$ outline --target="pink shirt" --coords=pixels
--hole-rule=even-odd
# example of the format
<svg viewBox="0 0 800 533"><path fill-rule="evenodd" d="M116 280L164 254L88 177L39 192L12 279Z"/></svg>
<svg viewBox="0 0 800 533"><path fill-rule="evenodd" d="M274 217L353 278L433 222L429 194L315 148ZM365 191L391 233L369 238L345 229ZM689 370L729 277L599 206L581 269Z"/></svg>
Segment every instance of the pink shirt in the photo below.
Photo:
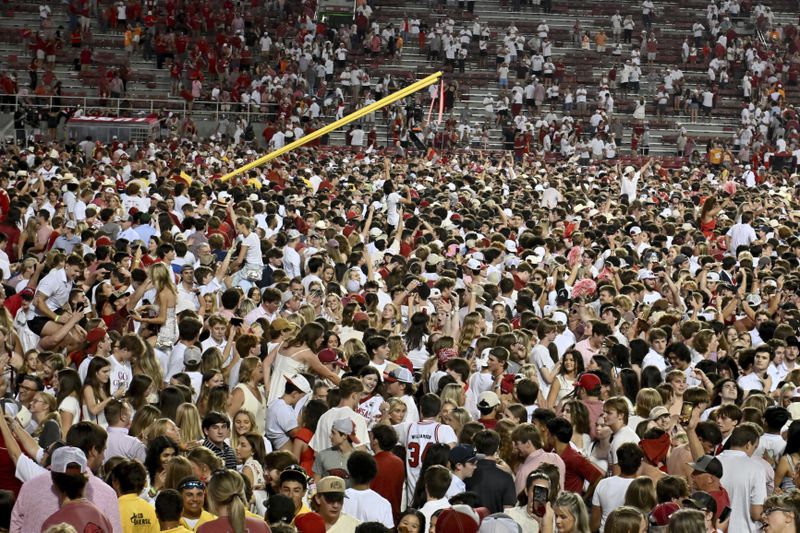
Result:
<svg viewBox="0 0 800 533"><path fill-rule="evenodd" d="M537 469L541 464L548 463L557 467L559 471L559 480L560 486L563 490L565 478L565 465L563 460L558 454L549 452L539 449L528 455L524 462L519 467L515 476L515 486L517 494L525 490L527 478L529 474Z"/></svg>
<svg viewBox="0 0 800 533"><path fill-rule="evenodd" d="M50 471L33 478L23 484L12 511L10 533L33 533L41 531L46 519L59 510L59 499L53 487ZM101 480L90 473L85 493L85 497L97 506L108 519L113 527L114 533L122 533L118 501L115 491Z"/></svg>
<svg viewBox="0 0 800 533"><path fill-rule="evenodd" d="M580 352L583 357L584 361L584 368L588 367L591 360L594 356L599 354L599 350L592 349L589 339L585 339L575 344L575 349Z"/></svg>
<svg viewBox="0 0 800 533"><path fill-rule="evenodd" d="M66 523L74 527L77 531L82 533L88 531L99 533L110 533L114 530L110 522L96 506L90 502L84 501L65 504L57 511L48 517L42 526L42 531L46 531L49 527L63 523Z"/></svg>

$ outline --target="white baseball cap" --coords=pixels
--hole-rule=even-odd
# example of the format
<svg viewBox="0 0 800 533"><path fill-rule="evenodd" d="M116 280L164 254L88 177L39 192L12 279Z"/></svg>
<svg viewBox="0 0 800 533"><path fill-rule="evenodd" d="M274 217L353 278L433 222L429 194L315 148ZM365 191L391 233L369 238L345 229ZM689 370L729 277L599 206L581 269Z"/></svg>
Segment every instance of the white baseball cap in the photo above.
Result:
<svg viewBox="0 0 800 533"><path fill-rule="evenodd" d="M83 451L77 447L63 446L53 451L51 458L51 472L60 473L84 473L88 471L88 465L86 457Z"/></svg>

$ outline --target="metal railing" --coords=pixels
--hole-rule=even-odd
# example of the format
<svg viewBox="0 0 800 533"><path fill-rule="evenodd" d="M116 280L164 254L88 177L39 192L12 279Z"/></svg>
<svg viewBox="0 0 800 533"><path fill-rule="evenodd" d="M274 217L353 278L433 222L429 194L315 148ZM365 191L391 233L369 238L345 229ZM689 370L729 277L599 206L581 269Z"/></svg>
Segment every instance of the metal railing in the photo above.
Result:
<svg viewBox="0 0 800 533"><path fill-rule="evenodd" d="M57 98L59 108L82 108L85 115L132 117L155 114L162 111L177 113L183 116L188 115L195 118L219 120L220 116L243 118L250 122L276 119L276 113L261 110L254 106L233 102L228 103L208 100L195 100L191 103L179 98L167 99L138 98L133 96L126 98L118 98L93 96L13 95L15 101L4 104L13 106L14 110L21 106L48 109L52 108Z"/></svg>

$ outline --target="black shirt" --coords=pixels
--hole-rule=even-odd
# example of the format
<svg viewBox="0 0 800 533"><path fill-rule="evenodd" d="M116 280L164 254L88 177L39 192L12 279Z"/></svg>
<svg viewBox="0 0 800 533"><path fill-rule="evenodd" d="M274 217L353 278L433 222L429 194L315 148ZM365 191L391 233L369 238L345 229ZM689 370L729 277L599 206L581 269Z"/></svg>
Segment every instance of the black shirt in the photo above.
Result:
<svg viewBox="0 0 800 533"><path fill-rule="evenodd" d="M486 507L492 513L503 512L506 506L513 507L517 501L514 479L511 475L497 467L494 461L486 459L478 461L476 470L470 478L466 479L466 489L478 495L481 506Z"/></svg>

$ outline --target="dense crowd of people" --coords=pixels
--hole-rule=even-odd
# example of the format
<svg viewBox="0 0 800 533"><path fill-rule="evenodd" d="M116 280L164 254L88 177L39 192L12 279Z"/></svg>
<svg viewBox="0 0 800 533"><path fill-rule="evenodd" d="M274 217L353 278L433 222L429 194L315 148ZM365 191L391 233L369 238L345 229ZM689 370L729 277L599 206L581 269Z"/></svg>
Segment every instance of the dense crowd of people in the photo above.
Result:
<svg viewBox="0 0 800 533"><path fill-rule="evenodd" d="M706 21L695 24L685 61L708 61L709 83L696 99L676 64L656 92L635 107L637 154L647 154L647 105L660 115L712 113L723 76L751 84L733 142L708 143L705 156L679 162L645 157L618 163L621 121L614 95L639 94L640 65L650 63L659 7L645 0L640 17L613 15L609 36L591 37L577 27L575 42L601 53L630 47L631 59L596 88L579 86L562 92L545 19L530 36L509 27L491 48L489 28L476 17L468 26L445 17L431 24L411 18L401 27L373 23L370 5L359 3L353 27L335 31L312 20L314 4L276 1L264 6L282 25L258 35L258 9L173 2L105 6L77 1L67 4L71 33L89 37L95 20L126 31L124 46L176 71L173 94L199 100L209 77L226 112L249 108L278 116L263 132L265 143L275 149L404 84L388 75L375 81L351 55L399 57L412 44L455 71L474 60L489 69L494 48L500 94L484 100L484 125L476 133L468 107L455 119L458 82L432 87L385 111L391 139L377 140L372 116L348 129L348 148L307 147L228 179L222 177L258 157L246 122L226 120L208 140L186 130L178 116L162 116L161 135L146 142L56 141L59 111L52 108L51 142L23 133L0 153L0 404L0 531L28 532L483 533L797 532L800 527L800 307L800 184L796 111L786 102L798 56L796 31L775 27L769 9L734 0L709 5ZM739 38L725 19L753 18L767 40ZM501 126L508 151L481 150L493 125ZM440 127L427 126L425 112L439 97L448 116ZM686 131L678 132L679 156L694 152ZM39 11L43 31L52 30L50 10ZM117 72L112 92L124 93L123 77ZM639 47L634 28L646 28ZM204 36L219 28L213 46Z"/></svg>
<svg viewBox="0 0 800 533"><path fill-rule="evenodd" d="M764 172L729 163L668 169L648 159L640 167L570 162L549 165L534 157L486 152L399 155L303 149L223 182L220 176L257 156L249 149L183 139L136 144L69 143L5 149L0 180L3 370L0 384L6 418L0 421L3 513L12 532L47 531L65 522L80 531L210 531L479 531L637 532L647 524L675 531L795 531L800 502L793 491L800 457L800 414L797 410L800 240L797 177L787 169Z"/></svg>

